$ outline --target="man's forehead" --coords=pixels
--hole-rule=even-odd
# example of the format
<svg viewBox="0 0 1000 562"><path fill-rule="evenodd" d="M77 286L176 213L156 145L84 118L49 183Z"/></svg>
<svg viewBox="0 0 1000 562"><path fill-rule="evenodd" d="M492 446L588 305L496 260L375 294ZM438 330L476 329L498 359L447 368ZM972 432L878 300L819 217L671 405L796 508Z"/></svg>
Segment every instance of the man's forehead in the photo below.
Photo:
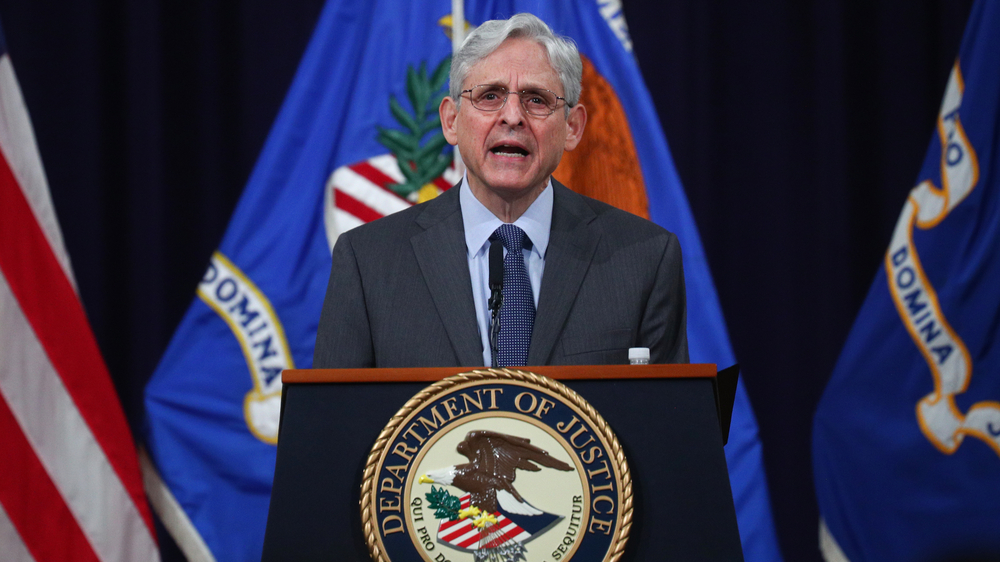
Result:
<svg viewBox="0 0 1000 562"><path fill-rule="evenodd" d="M545 46L530 38L516 37L506 39L494 52L472 65L467 76L466 87L483 84L510 86L509 82L513 77L522 82L518 87L539 87L550 88L558 84L558 73L552 65ZM557 80L556 84L546 84L553 79Z"/></svg>

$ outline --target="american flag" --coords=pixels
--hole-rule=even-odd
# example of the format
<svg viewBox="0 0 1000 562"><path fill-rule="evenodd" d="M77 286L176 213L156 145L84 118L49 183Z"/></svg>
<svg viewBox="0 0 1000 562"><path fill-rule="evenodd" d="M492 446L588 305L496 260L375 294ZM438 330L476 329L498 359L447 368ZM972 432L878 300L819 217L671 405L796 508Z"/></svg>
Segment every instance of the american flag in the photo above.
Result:
<svg viewBox="0 0 1000 562"><path fill-rule="evenodd" d="M0 452L0 558L6 561L76 560L80 561L159 560L151 518L143 491L134 443L115 391L78 296L69 258L64 246L27 111L0 30Z"/></svg>

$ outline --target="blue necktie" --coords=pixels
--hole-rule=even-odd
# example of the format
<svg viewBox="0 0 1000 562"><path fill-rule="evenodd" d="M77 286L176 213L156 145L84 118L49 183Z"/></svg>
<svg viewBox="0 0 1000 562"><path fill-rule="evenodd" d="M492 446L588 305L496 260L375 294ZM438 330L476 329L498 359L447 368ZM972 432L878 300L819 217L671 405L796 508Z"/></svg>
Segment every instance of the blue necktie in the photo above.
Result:
<svg viewBox="0 0 1000 562"><path fill-rule="evenodd" d="M520 366L526 365L535 314L535 308L532 290L525 266L522 250L527 242L529 248L530 243L523 230L511 224L503 224L494 232L493 237L500 239L507 251L504 260L504 269L502 294L503 298L499 316L499 325L497 367Z"/></svg>

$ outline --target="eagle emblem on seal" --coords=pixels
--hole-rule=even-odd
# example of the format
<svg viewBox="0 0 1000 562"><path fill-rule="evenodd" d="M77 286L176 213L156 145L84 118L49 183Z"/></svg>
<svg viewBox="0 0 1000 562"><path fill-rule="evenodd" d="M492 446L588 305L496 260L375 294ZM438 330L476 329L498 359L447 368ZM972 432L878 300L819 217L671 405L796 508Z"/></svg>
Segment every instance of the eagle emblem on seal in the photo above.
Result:
<svg viewBox="0 0 1000 562"><path fill-rule="evenodd" d="M564 471L574 470L570 465L553 457L546 451L531 444L527 438L486 430L469 431L455 449L470 462L430 471L419 478L419 483L456 487L466 493L460 497L451 496L445 488L433 488L426 495L430 508L435 510L435 517L440 520L437 536L438 540L453 547L473 552L475 562L492 561L515 562L526 559L524 543L547 530L563 517L540 510L527 501L514 486L517 470L537 472L543 467Z"/></svg>

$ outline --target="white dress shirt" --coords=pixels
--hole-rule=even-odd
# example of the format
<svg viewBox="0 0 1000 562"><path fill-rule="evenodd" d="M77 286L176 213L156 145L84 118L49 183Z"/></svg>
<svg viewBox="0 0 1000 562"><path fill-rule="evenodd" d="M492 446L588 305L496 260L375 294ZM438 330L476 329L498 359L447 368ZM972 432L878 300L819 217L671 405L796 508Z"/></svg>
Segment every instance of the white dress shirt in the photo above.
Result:
<svg viewBox="0 0 1000 562"><path fill-rule="evenodd" d="M491 350L489 340L490 314L487 304L490 295L488 252L490 244L488 239L503 222L482 204L471 192L466 175L460 186L460 206L463 218L469 268L478 327L482 342L484 366L492 366ZM513 224L523 230L532 244L532 248L523 250L526 270L529 277L535 305L537 309L547 246L550 234L553 208L553 188L550 180L539 196Z"/></svg>

